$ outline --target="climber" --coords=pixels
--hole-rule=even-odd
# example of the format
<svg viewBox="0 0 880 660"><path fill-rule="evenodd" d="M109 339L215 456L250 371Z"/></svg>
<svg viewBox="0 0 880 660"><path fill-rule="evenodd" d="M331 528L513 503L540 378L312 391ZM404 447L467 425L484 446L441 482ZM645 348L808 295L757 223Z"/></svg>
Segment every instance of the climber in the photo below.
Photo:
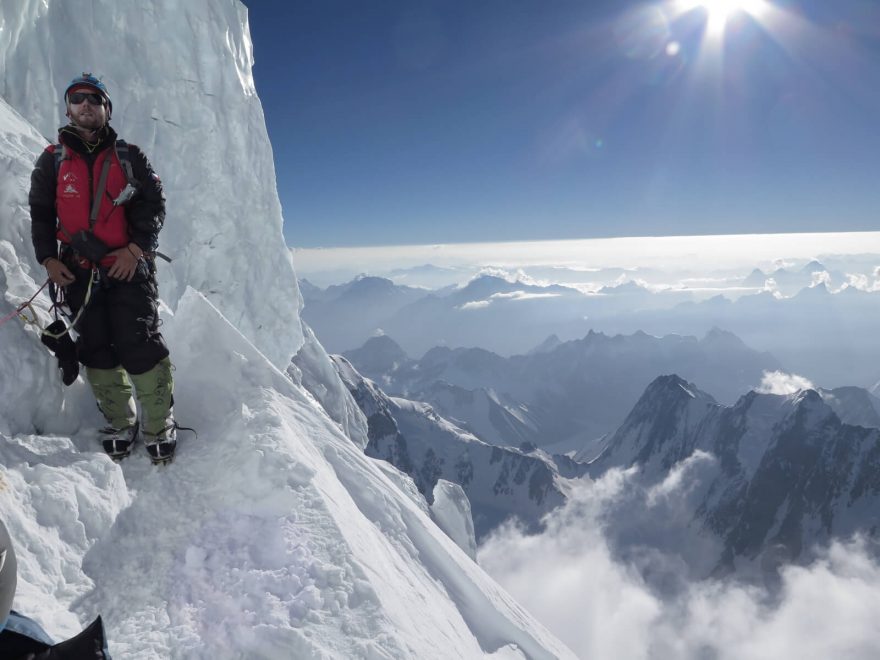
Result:
<svg viewBox="0 0 880 660"><path fill-rule="evenodd" d="M46 268L50 282L59 287L77 331L76 358L86 369L86 376L107 424L97 433L105 451L117 461L129 455L140 434L153 463L166 463L174 457L178 425L174 422L172 365L164 338L159 331L158 296L155 260L159 232L165 219L165 200L161 181L140 149L119 139L109 123L113 108L105 83L85 72L70 82L63 94L69 124L59 129L58 142L48 146L38 159L31 178L30 202L33 244L38 262ZM132 394L133 387L142 411L140 421Z"/></svg>

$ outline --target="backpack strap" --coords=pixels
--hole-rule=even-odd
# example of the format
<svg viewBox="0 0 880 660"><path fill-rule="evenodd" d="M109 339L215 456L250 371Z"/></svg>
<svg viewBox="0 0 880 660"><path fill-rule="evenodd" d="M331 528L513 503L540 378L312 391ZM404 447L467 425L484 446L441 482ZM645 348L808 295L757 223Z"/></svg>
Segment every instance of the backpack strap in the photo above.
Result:
<svg viewBox="0 0 880 660"><path fill-rule="evenodd" d="M69 158L66 145L60 142L54 145L53 156L54 154L54 162L55 184L57 187L57 180L62 161ZM57 224L58 229L62 232L69 242L72 240L70 233L66 230L60 221Z"/></svg>
<svg viewBox="0 0 880 660"><path fill-rule="evenodd" d="M128 143L123 140L117 139L115 145L117 156L124 171L129 184L136 185L136 181L134 176L131 162L130 149Z"/></svg>
<svg viewBox="0 0 880 660"><path fill-rule="evenodd" d="M54 145L54 167L56 182L62 161L68 158L67 148L64 144L59 142Z"/></svg>
<svg viewBox="0 0 880 660"><path fill-rule="evenodd" d="M110 155L105 157L98 183L98 186L94 198L89 220L89 227L90 231L94 230L101 203L103 199L106 187L107 180L111 162Z"/></svg>

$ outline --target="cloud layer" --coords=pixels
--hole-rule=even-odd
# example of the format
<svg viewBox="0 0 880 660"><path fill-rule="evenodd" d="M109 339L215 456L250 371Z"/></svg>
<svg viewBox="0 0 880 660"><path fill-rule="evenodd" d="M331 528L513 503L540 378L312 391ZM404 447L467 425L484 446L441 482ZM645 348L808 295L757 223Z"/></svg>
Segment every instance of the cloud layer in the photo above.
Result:
<svg viewBox="0 0 880 660"><path fill-rule="evenodd" d="M600 480L579 486L568 504L548 517L546 533L532 537L509 525L484 543L478 555L481 565L582 658L756 660L785 658L866 660L880 657L880 630L875 621L880 602L880 567L872 558L868 542L859 539L833 545L808 567L785 567L779 575L778 589L771 594L765 588L729 581L697 580L687 577L687 569L670 550L656 551L649 566L620 558L619 539L611 541L625 501L635 486L636 473L613 471ZM692 466L686 466L661 485L643 492L644 514L665 514L661 508L693 488ZM664 562L666 570L678 568L681 588L666 592L651 581L650 570ZM697 463L712 463L707 457L696 457ZM682 535L681 544L689 543L688 534Z"/></svg>

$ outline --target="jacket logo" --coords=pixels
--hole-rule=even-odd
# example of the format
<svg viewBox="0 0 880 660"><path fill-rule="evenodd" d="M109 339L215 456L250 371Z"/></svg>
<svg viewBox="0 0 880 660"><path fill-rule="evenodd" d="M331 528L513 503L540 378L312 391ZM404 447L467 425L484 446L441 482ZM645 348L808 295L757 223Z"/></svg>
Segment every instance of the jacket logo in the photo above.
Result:
<svg viewBox="0 0 880 660"><path fill-rule="evenodd" d="M62 181L66 183L72 183L78 180L75 174L71 172L66 172L62 177Z"/></svg>
<svg viewBox="0 0 880 660"><path fill-rule="evenodd" d="M78 190L71 184L67 184L64 190L64 194L79 194Z"/></svg>

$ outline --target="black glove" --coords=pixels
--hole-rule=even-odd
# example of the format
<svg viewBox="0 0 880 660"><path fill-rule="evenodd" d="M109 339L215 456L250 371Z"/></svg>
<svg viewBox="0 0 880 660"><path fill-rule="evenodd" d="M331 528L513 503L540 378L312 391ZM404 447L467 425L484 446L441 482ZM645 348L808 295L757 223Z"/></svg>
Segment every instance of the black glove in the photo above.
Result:
<svg viewBox="0 0 880 660"><path fill-rule="evenodd" d="M58 360L58 366L62 373L62 378L64 385L69 386L78 378L79 368L76 347L69 334L66 332L57 338L42 333L41 340L55 355ZM65 331L66 327L63 321L59 319L48 326L45 332L57 335Z"/></svg>

